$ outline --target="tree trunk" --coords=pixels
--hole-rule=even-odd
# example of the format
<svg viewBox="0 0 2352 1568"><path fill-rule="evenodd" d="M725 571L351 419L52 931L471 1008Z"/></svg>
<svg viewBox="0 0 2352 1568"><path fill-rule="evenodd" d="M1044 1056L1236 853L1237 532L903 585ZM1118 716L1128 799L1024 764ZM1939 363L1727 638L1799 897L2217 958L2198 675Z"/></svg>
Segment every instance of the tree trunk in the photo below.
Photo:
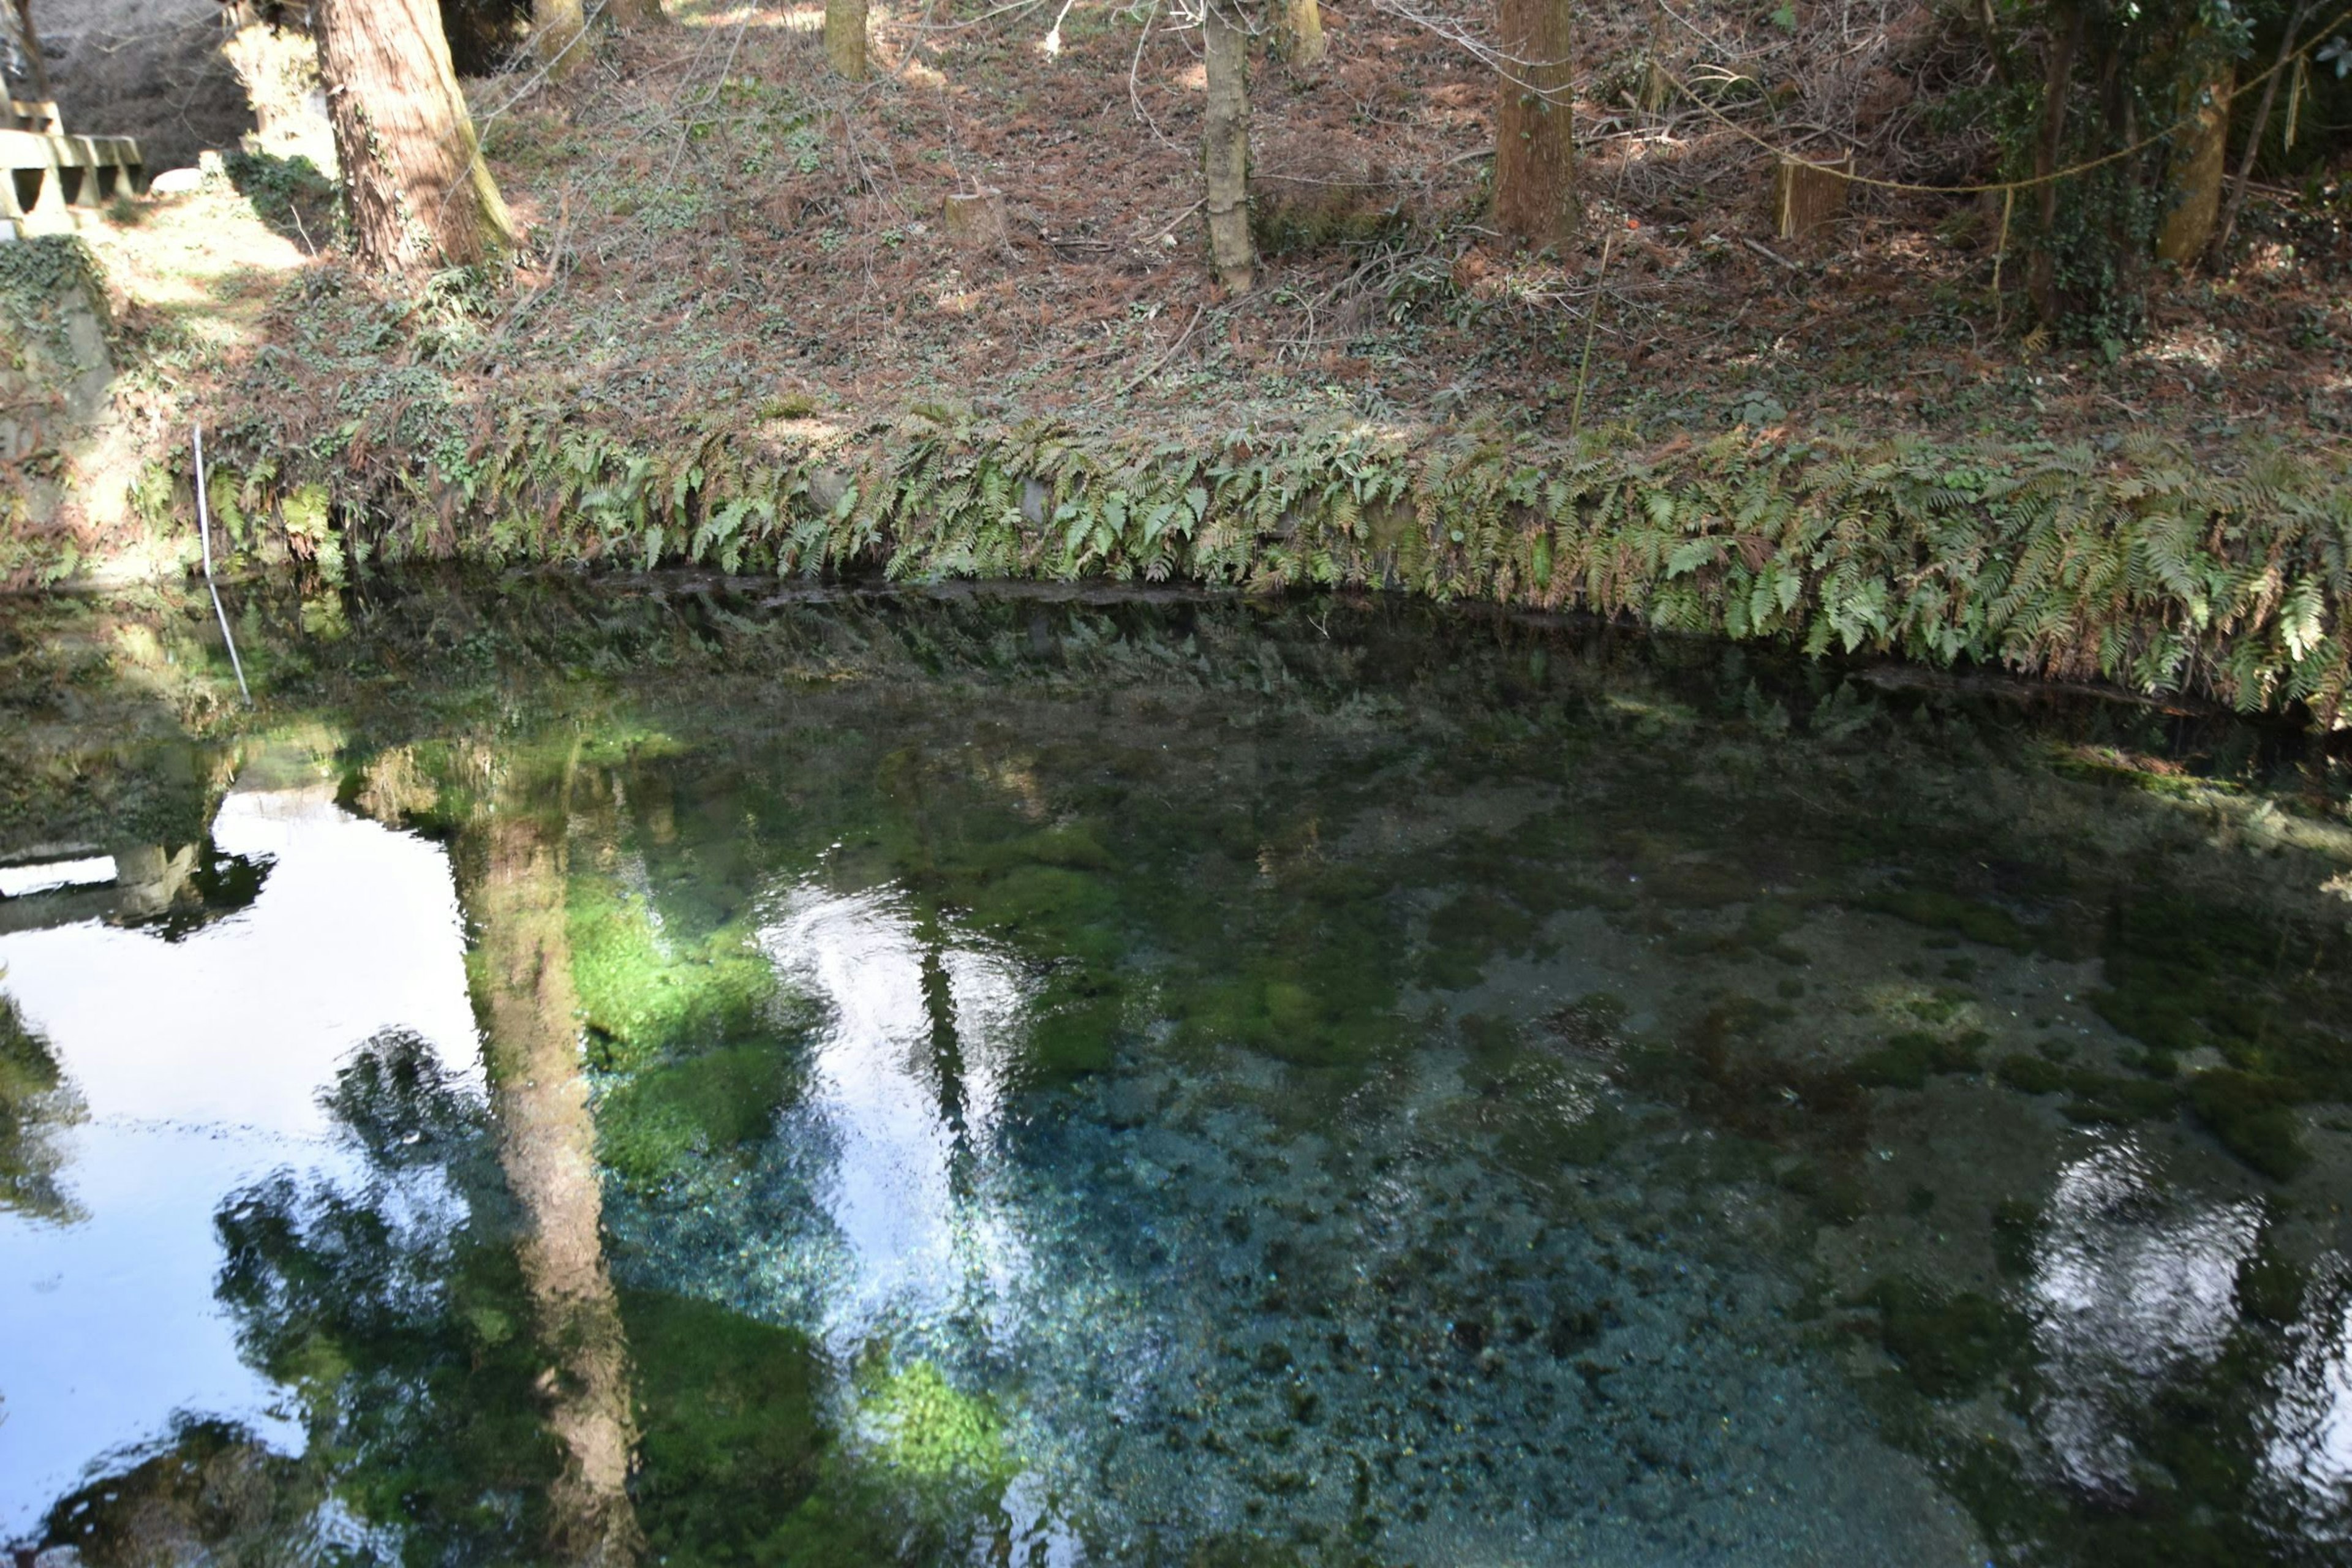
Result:
<svg viewBox="0 0 2352 1568"><path fill-rule="evenodd" d="M2277 88L2300 42L2303 24L2313 7L2313 0L2298 0L2282 34L2276 60L2264 83L2231 191L2207 259L2209 267L2218 268L2223 265L2242 210L2251 175L2267 130Z"/></svg>
<svg viewBox="0 0 2352 1568"><path fill-rule="evenodd" d="M1283 0L1280 37L1285 59L1297 69L1309 69L1322 64L1328 51L1320 19L1318 0Z"/></svg>
<svg viewBox="0 0 2352 1568"><path fill-rule="evenodd" d="M605 16L614 26L625 29L652 28L666 26L667 19L661 7L660 0L608 0Z"/></svg>
<svg viewBox="0 0 2352 1568"><path fill-rule="evenodd" d="M313 14L355 249L362 265L390 270L471 264L509 251L515 242L511 219L480 153L470 116L457 85L435 0L318 0Z"/></svg>
<svg viewBox="0 0 2352 1568"><path fill-rule="evenodd" d="M1202 31L1206 81L1206 101L1203 134L1204 202L1213 266L1219 283L1231 294L1244 294L1253 287L1255 254L1249 226L1248 168L1247 32L1234 8L1240 0L1204 0Z"/></svg>
<svg viewBox="0 0 2352 1568"><path fill-rule="evenodd" d="M26 62L28 76L27 85L32 99L37 101L47 101L53 97L44 60L30 12L30 0L14 0L14 8L17 22L17 38Z"/></svg>
<svg viewBox="0 0 2352 1568"><path fill-rule="evenodd" d="M1496 228L1532 247L1566 245L1573 238L1580 216L1576 191L1570 74L1574 19L1567 0L1498 0L1500 40L1505 58L1499 89L1494 207Z"/></svg>
<svg viewBox="0 0 2352 1568"><path fill-rule="evenodd" d="M2039 224L2036 247L2028 267L2028 290L2042 325L2054 327L2062 312L2055 275L2054 235L2060 183L2052 179L2063 145L2074 61L2084 30L2084 15L2079 6L2068 6L2063 17L2053 16L2045 59L2042 132L2036 144L2033 172L2037 180Z"/></svg>
<svg viewBox="0 0 2352 1568"><path fill-rule="evenodd" d="M531 46L551 77L562 79L588 60L590 51L581 38L586 28L584 0L533 0Z"/></svg>
<svg viewBox="0 0 2352 1568"><path fill-rule="evenodd" d="M459 865L478 869L463 902L479 934L471 966L502 1165L528 1226L520 1256L541 1342L554 1362L549 1424L566 1449L565 1472L551 1491L551 1548L566 1563L617 1568L642 1556L642 1541L626 1488L635 1442L625 1332L602 1247L600 1176L594 1155L595 1131L581 1063L579 1018L568 939L562 822L544 816L544 803L510 785L462 848Z"/></svg>
<svg viewBox="0 0 2352 1568"><path fill-rule="evenodd" d="M2189 122L2178 132L2167 170L2168 206L2158 237L2158 259L2187 267L2203 253L2214 233L2226 176L2226 152L2230 121L2228 100L2235 83L2234 66L2224 65L2211 80L2186 89L2182 109Z"/></svg>
<svg viewBox="0 0 2352 1568"><path fill-rule="evenodd" d="M851 81L864 81L868 76L867 44L867 0L825 0L824 17L824 42L828 61L836 74Z"/></svg>

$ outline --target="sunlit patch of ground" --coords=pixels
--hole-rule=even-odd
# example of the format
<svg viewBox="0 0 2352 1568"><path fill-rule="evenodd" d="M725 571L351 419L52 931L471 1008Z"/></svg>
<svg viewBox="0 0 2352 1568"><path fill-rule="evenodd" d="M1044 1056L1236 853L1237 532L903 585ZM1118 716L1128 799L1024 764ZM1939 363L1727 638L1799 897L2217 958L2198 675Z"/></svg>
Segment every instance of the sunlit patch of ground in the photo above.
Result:
<svg viewBox="0 0 2352 1568"><path fill-rule="evenodd" d="M264 340L263 316L278 291L309 258L299 243L270 230L226 180L215 178L192 194L150 197L117 210L126 221L110 221L87 227L82 236L101 258L110 282L122 294L131 325L167 323L190 344L219 355L251 347Z"/></svg>

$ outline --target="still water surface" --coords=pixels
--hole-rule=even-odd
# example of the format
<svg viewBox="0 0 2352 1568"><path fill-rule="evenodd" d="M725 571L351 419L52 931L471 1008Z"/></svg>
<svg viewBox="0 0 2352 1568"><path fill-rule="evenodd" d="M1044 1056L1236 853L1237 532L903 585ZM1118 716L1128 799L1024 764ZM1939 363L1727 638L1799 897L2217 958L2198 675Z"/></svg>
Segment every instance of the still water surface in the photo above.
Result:
<svg viewBox="0 0 2352 1568"><path fill-rule="evenodd" d="M271 700L244 731L95 739L62 793L14 805L15 855L114 855L116 882L0 900L0 1539L84 1562L1397 1564L2343 1563L2352 1552L2351 830L2342 762L2297 739L2109 704L1906 689L1856 674L1392 610L999 599L755 602L660 584L551 605L388 595L329 642L248 614ZM184 842L141 844L76 816L76 791L135 802L149 773L176 781ZM163 617L154 645L201 659L201 624ZM11 743L58 777L36 710Z"/></svg>

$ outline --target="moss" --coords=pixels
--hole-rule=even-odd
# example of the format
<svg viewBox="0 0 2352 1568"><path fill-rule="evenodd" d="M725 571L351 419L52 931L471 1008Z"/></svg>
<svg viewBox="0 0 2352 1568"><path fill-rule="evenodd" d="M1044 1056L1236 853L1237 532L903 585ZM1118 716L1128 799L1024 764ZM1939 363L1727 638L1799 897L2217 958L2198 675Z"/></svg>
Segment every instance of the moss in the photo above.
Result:
<svg viewBox="0 0 2352 1568"><path fill-rule="evenodd" d="M1927 929L1949 931L1984 945L2000 947L2021 953L2032 952L2037 944L2037 937L2008 911L1998 906L1942 890L1917 889L1882 893L1867 900L1867 906Z"/></svg>
<svg viewBox="0 0 2352 1568"><path fill-rule="evenodd" d="M724 927L698 938L656 931L647 903L600 877L573 877L567 889L567 929L572 949L574 984L591 1043L591 1063L602 1071L643 1069L673 1054L692 1052L764 1030L766 1010L777 989L772 969L740 930Z"/></svg>
<svg viewBox="0 0 2352 1568"><path fill-rule="evenodd" d="M1802 1159L1784 1172L1779 1179L1783 1189L1803 1199L1808 1212L1818 1224L1842 1227L1854 1223L1869 1211L1869 1191L1855 1163L1850 1158Z"/></svg>
<svg viewBox="0 0 2352 1568"><path fill-rule="evenodd" d="M1543 1021L1545 1028L1575 1048L1590 1050L1603 1047L1623 1025L1632 1009L1622 997L1608 991L1595 991L1582 995L1547 1016Z"/></svg>
<svg viewBox="0 0 2352 1568"><path fill-rule="evenodd" d="M879 1454L894 1469L917 1483L947 1483L1002 1486L1018 1468L1008 1442L1002 1416L989 1398L956 1390L934 1362L917 1361L902 1369L871 1380L862 1407L879 1436Z"/></svg>
<svg viewBox="0 0 2352 1568"><path fill-rule="evenodd" d="M764 1039L710 1051L645 1069L614 1088L599 1103L596 1115L600 1157L625 1182L643 1190L661 1186L689 1163L718 1155L764 1138L794 1089L794 1057L782 1041Z"/></svg>
<svg viewBox="0 0 2352 1568"><path fill-rule="evenodd" d="M1990 1038L1979 1030L1952 1040L1915 1030L1895 1036L1884 1046L1858 1058L1853 1065L1854 1080L1867 1087L1923 1088L1929 1074L1966 1073L1979 1070L1982 1048Z"/></svg>
<svg viewBox="0 0 2352 1568"><path fill-rule="evenodd" d="M1115 859L1089 824L1056 826L1018 840L1009 847L1013 859L1048 866L1105 873L1115 869Z"/></svg>
<svg viewBox="0 0 2352 1568"><path fill-rule="evenodd" d="M1507 1070L1524 1054L1528 1044L1524 1029L1516 1022L1482 1014L1469 1014L1461 1018L1456 1026L1475 1068L1490 1075Z"/></svg>
<svg viewBox="0 0 2352 1568"><path fill-rule="evenodd" d="M2300 1173L2310 1163L2295 1109L2303 1098L2297 1086L2277 1078L2228 1069L2218 1069L2196 1075L2189 1082L2187 1100L2199 1119L2226 1148L2254 1169L2277 1180L2285 1181Z"/></svg>
<svg viewBox="0 0 2352 1568"><path fill-rule="evenodd" d="M2266 1226L2256 1252L2241 1266L2235 1283L2237 1299L2242 1309L2257 1321L2280 1328L2290 1327L2303 1314L2307 1284L2305 1270L2278 1249L2274 1232Z"/></svg>
<svg viewBox="0 0 2352 1568"><path fill-rule="evenodd" d="M2111 746L2077 745L2060 747L2053 753L2052 763L2059 773L2101 784L2120 785L2170 799L2188 800L2216 788L2215 784L2189 773L2178 764L2161 759L2133 754Z"/></svg>
<svg viewBox="0 0 2352 1568"><path fill-rule="evenodd" d="M1048 995L1032 1011L1024 1065L1034 1080L1041 1085L1104 1070L1112 1062L1115 1047L1124 1026L1124 1005L1120 996L1114 994L1058 1001Z"/></svg>
<svg viewBox="0 0 2352 1568"><path fill-rule="evenodd" d="M2160 1079L2109 1075L2080 1070L2066 1074L2065 1084L2071 1097L2061 1110L2068 1118L2079 1122L2122 1122L2174 1115L2181 1096L2176 1085Z"/></svg>
<svg viewBox="0 0 2352 1568"><path fill-rule="evenodd" d="M1935 1399L1961 1397L1983 1387L2005 1367L2026 1360L2031 1354L2030 1330L2021 1316L1974 1291L1945 1293L1907 1275L1878 1282L1862 1300L1880 1311L1880 1342L1920 1394Z"/></svg>
<svg viewBox="0 0 2352 1568"><path fill-rule="evenodd" d="M2259 1072L2290 1071L2312 1092L2352 1098L2352 1060L2342 1028L2322 1028L2322 1021L2352 1016L2352 952L2339 921L2299 926L2252 910L2211 904L2163 891L2119 900L2110 913L2102 954L2107 985L2091 1000L2111 1024L2158 1050L2179 1055L2203 1047L2220 1050L2234 1068Z"/></svg>
<svg viewBox="0 0 2352 1568"><path fill-rule="evenodd" d="M975 927L1051 952L1062 960L1097 965L1116 963L1124 954L1118 898L1112 883L1106 877L1066 864L1023 859L998 874L984 873L951 883ZM1057 840L1052 847L1065 851L1086 840L1072 837Z"/></svg>
<svg viewBox="0 0 2352 1568"><path fill-rule="evenodd" d="M1330 1561L1329 1554L1318 1552L1310 1557L1286 1543L1255 1533L1220 1534L1194 1544L1182 1558L1182 1568L1306 1568L1309 1563L1322 1563Z"/></svg>
<svg viewBox="0 0 2352 1568"><path fill-rule="evenodd" d="M656 1561L677 1563L748 1563L768 1560L760 1548L783 1518L808 1500L818 1486L831 1437L819 1420L815 1353L803 1335L709 1303L667 1294L623 1292L621 1305L635 1370L639 1447L631 1491L640 1526Z"/></svg>
<svg viewBox="0 0 2352 1568"><path fill-rule="evenodd" d="M1361 1064L1394 1045L1399 1026L1389 1005L1392 994L1353 970L1339 956L1327 952L1302 958L1265 957L1245 963L1238 974L1171 991L1169 999L1183 1040L1199 1045L1239 1045L1302 1067L1325 1068Z"/></svg>
<svg viewBox="0 0 2352 1568"><path fill-rule="evenodd" d="M1973 1442L1939 1447L1947 1483L2007 1561L2066 1563L2084 1568L2137 1568L2159 1563L2170 1568L2232 1568L2275 1560L2275 1545L2244 1512L2242 1497L2189 1493L2153 1476L2135 1490L2129 1509L2118 1509L2105 1496L2085 1497L2041 1485L2017 1454L2004 1445ZM2189 1455L2177 1451L2163 1458L2194 1475L2210 1471Z"/></svg>
<svg viewBox="0 0 2352 1568"><path fill-rule="evenodd" d="M1990 1244L1996 1265L2005 1277L2021 1279L2032 1272L2041 1222L2038 1205L2025 1200L2005 1197L1995 1204L1990 1218L1991 1231Z"/></svg>
<svg viewBox="0 0 2352 1568"><path fill-rule="evenodd" d="M1458 894L1430 917L1429 945L1417 969L1420 984L1436 990L1459 990L1476 985L1488 961L1504 953L1523 954L1534 947L1541 923L1537 917L1514 900L1482 889Z"/></svg>
<svg viewBox="0 0 2352 1568"><path fill-rule="evenodd" d="M1994 1070L2000 1081L2022 1092L2036 1095L2056 1093L2067 1087L2068 1075L2060 1066L2041 1057L2023 1053L2011 1053L2001 1058Z"/></svg>

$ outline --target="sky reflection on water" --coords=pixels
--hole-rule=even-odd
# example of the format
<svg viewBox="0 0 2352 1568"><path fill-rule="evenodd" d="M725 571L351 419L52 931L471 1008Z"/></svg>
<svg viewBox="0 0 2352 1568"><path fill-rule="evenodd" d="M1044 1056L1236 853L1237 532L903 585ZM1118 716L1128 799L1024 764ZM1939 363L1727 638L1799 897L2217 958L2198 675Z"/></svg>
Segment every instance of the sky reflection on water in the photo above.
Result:
<svg viewBox="0 0 2352 1568"><path fill-rule="evenodd" d="M463 972L463 934L446 856L437 846L344 813L324 786L228 794L212 829L218 848L271 863L252 906L174 942L154 930L89 923L0 936L1 983L56 1052L88 1119L58 1133L77 1219L63 1226L0 1212L0 1532L19 1533L101 1457L153 1442L180 1413L248 1421L278 1443L300 1444L284 1392L241 1361L233 1326L213 1298L222 1256L212 1216L230 1193L277 1168L351 1172L320 1096L359 1042L388 1027L413 1030L478 1083L478 1047Z"/></svg>

